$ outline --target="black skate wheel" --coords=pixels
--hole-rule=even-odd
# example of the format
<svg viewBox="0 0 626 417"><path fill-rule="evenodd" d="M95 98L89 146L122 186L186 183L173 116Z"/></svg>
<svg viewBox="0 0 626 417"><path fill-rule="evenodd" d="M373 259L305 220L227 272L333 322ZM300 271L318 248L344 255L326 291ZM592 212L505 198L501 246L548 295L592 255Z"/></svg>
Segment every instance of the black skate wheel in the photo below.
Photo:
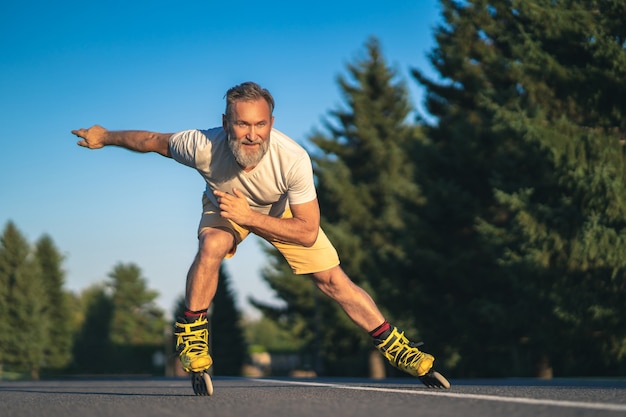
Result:
<svg viewBox="0 0 626 417"><path fill-rule="evenodd" d="M211 396L213 393L213 385L210 376L205 370L201 372L193 372L191 376L192 387L194 392L197 396Z"/></svg>
<svg viewBox="0 0 626 417"><path fill-rule="evenodd" d="M419 378L423 384L430 388L449 389L451 385L447 379L442 375L436 371L430 370L428 373L420 377Z"/></svg>

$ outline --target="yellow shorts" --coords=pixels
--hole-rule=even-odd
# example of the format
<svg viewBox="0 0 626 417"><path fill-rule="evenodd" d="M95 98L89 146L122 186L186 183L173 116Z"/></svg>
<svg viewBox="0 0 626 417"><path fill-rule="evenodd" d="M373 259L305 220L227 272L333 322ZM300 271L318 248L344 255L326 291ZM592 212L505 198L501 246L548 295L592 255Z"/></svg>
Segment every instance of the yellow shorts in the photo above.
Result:
<svg viewBox="0 0 626 417"><path fill-rule="evenodd" d="M283 256L286 260L295 274L308 274L327 270L339 265L340 261L336 250L320 227L317 239L313 246L309 247L272 240L268 240ZM250 232L248 229L220 216L219 209L203 194L203 211L198 230L198 236L204 228L218 228L229 232L234 236L235 242L233 247L226 257L229 258L235 255L237 245L245 239ZM291 212L288 208L282 217L287 219L292 217Z"/></svg>

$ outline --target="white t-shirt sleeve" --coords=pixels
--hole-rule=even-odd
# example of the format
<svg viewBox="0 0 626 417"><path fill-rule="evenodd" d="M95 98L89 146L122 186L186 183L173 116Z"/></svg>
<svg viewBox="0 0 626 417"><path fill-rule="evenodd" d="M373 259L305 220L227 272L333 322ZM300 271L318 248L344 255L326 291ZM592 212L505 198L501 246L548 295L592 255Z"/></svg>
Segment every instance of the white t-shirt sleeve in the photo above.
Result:
<svg viewBox="0 0 626 417"><path fill-rule="evenodd" d="M172 158L180 163L193 168L196 168L196 155L201 141L206 142L207 138L200 130L187 130L185 131L179 132L172 135L169 140L169 146Z"/></svg>
<svg viewBox="0 0 626 417"><path fill-rule="evenodd" d="M296 161L288 174L288 184L289 182L288 198L289 204L304 204L312 201L317 197L313 177L312 163L308 155L305 154Z"/></svg>

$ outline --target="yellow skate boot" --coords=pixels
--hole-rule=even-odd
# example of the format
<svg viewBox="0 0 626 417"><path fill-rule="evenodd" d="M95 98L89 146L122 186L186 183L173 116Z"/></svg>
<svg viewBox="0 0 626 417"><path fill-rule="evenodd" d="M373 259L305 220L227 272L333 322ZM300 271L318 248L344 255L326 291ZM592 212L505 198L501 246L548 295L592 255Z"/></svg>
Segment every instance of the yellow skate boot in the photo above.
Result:
<svg viewBox="0 0 626 417"><path fill-rule="evenodd" d="M421 343L415 343L411 342L405 337L404 332L393 326L388 330L389 334L383 339L375 338L373 343L376 347L387 359L393 366L411 375L418 377L423 384L430 388L449 389L451 385L448 380L439 373L432 369L434 360L433 356L418 349Z"/></svg>
<svg viewBox="0 0 626 417"><path fill-rule="evenodd" d="M208 339L209 335L208 328L208 321L205 315L197 318L185 317L179 318L175 325L174 333L176 337L176 350L179 355L183 369L187 372L201 372L206 370L212 366L212 359L209 353Z"/></svg>
<svg viewBox="0 0 626 417"><path fill-rule="evenodd" d="M403 331L399 331L396 327L392 326L390 334L383 340L375 338L374 343L376 347L387 359L393 366L416 377L421 377L427 374L432 367L434 360L432 355L422 352L417 348L418 344L410 342L405 336Z"/></svg>

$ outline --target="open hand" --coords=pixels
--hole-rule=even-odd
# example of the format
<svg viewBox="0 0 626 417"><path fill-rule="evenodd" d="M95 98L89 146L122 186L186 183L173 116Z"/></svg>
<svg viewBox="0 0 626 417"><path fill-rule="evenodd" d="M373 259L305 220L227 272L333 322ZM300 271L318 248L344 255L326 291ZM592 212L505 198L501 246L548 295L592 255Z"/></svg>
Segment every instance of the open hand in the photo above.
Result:
<svg viewBox="0 0 626 417"><path fill-rule="evenodd" d="M87 129L82 128L77 130L72 130L71 133L82 139L77 142L78 145L84 147L91 149L97 149L101 148L106 145L104 138L105 134L107 130L99 125L95 125Z"/></svg>

